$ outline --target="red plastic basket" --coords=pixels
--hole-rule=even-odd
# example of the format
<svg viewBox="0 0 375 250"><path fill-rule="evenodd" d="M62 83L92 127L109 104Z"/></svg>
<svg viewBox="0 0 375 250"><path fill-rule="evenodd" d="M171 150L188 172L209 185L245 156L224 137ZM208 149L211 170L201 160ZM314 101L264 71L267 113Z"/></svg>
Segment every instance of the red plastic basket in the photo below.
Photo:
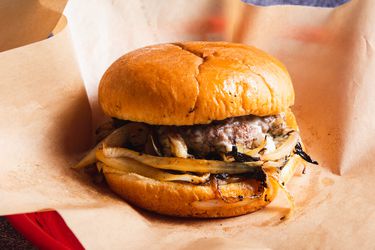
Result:
<svg viewBox="0 0 375 250"><path fill-rule="evenodd" d="M7 219L17 231L18 231L28 240L34 244L37 248L42 249L84 249L82 245L69 228L66 224L61 216L55 211L49 211L45 212L39 212L6 216Z"/></svg>

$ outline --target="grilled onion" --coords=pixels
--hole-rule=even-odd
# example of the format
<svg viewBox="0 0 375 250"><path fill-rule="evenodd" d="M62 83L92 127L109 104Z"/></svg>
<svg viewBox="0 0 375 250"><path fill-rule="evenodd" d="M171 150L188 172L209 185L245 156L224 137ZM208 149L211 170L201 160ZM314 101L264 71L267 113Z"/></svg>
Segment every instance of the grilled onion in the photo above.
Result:
<svg viewBox="0 0 375 250"><path fill-rule="evenodd" d="M174 134L176 135L172 135L168 136L168 139L171 147L171 151L174 156L182 158L188 158L189 155L188 152L187 146L185 142L182 137L178 134Z"/></svg>
<svg viewBox="0 0 375 250"><path fill-rule="evenodd" d="M263 169L274 169L283 167L286 163L285 164L285 160L280 160L276 161L269 161L265 162L262 166Z"/></svg>
<svg viewBox="0 0 375 250"><path fill-rule="evenodd" d="M299 164L303 164L301 163L301 159L299 155L294 154L293 156L289 158L286 164L284 165L283 170L280 174L279 178L278 179L283 183L288 183L294 174L295 171L293 170L297 168Z"/></svg>
<svg viewBox="0 0 375 250"><path fill-rule="evenodd" d="M295 146L298 142L300 138L298 132L296 131L292 131L294 132L289 133L289 135L285 142L274 151L265 154L261 156L261 160L266 161L271 161L281 159L285 157L285 156L289 156L292 153Z"/></svg>
<svg viewBox="0 0 375 250"><path fill-rule="evenodd" d="M247 149L241 146L242 145L237 145L238 151L239 152L247 155L253 157L259 157L259 152L263 149L265 148L267 141L267 136L265 136L265 137L261 144L257 147L253 149Z"/></svg>
<svg viewBox="0 0 375 250"><path fill-rule="evenodd" d="M78 169L83 168L96 162L95 152L104 144L111 146L121 146L127 139L129 135L129 129L133 129L132 128L126 125L123 126L115 130L108 136L100 142L77 164L72 168Z"/></svg>
<svg viewBox="0 0 375 250"><path fill-rule="evenodd" d="M290 206L289 211L287 214L280 218L280 220L282 220L290 218L292 216L295 209L295 205L294 198L290 192L288 191L284 185L284 183L280 183L277 178L271 175L269 175L269 179L272 184L273 182L273 185L276 185L282 190L286 197L288 201Z"/></svg>
<svg viewBox="0 0 375 250"><path fill-rule="evenodd" d="M149 166L160 169L181 171L190 172L205 173L220 174L218 173L236 174L245 173L254 171L254 167L258 167L262 166L263 162L262 161L250 162L246 163L230 162L218 161L214 160L194 159L189 159L173 157L160 157L143 154L136 152L126 148L110 147L103 145L103 148L98 151L102 151L105 157L114 158L128 158L132 159Z"/></svg>
<svg viewBox="0 0 375 250"><path fill-rule="evenodd" d="M201 184L207 182L209 179L210 174L206 174L202 176L193 175L189 174L173 174L154 168L148 166L143 164L138 161L128 158L110 158L106 157L100 149L96 153L96 158L105 164L101 166L104 173L113 173L117 174L130 173L135 173L140 175L146 177L161 181L178 181L189 182L195 184Z"/></svg>

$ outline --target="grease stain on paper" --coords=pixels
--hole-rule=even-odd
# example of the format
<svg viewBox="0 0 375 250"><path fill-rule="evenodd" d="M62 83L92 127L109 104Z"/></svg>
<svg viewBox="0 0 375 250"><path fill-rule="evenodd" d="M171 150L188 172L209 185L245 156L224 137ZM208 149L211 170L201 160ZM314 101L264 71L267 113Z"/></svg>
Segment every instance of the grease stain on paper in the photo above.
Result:
<svg viewBox="0 0 375 250"><path fill-rule="evenodd" d="M335 183L333 179L331 178L326 177L322 179L322 184L327 187L327 186L331 186Z"/></svg>

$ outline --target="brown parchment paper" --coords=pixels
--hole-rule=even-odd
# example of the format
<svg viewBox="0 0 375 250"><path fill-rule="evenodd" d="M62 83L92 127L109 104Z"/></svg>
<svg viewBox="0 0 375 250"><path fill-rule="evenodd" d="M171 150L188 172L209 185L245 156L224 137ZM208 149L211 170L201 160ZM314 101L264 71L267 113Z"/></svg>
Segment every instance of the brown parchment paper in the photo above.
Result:
<svg viewBox="0 0 375 250"><path fill-rule="evenodd" d="M71 39L66 28L50 39L20 48L0 53L0 133L1 137L0 178L0 214L6 214L52 208L57 209L85 247L89 249L203 249L351 249L355 248L370 249L375 247L372 237L375 232L375 199L372 195L375 185L374 178L375 120L372 116L375 107L374 58L375 6L371 5L371 0L354 0L336 9L311 8L294 6L256 7L246 5L238 1L167 1L98 1L70 1L65 12L70 23ZM89 144L92 123L94 128L103 118L96 104L96 88L101 75L113 60L128 51L148 44L180 40L212 40L216 39L252 44L269 52L283 61L289 69L296 91L296 103L293 109L297 116L304 141L310 153L322 163L320 167L309 167L306 175L297 174L287 186L295 196L297 211L291 220L279 221L289 207L282 195L264 210L241 217L219 220L201 220L179 219L159 216L132 207L68 168ZM90 111L81 78L85 83L94 119L90 124ZM76 57L80 68L79 74Z"/></svg>
<svg viewBox="0 0 375 250"><path fill-rule="evenodd" d="M60 14L61 19L55 29L47 32L57 32L53 37L30 45L6 51L0 53L0 130L1 136L0 145L1 149L0 158L0 215L64 207L92 207L100 206L96 197L102 197L101 201L108 199L106 195L99 195L104 191L84 185L92 182L86 180L80 175L69 168L91 144L91 112L72 46L69 31L66 27L66 18Z"/></svg>
<svg viewBox="0 0 375 250"><path fill-rule="evenodd" d="M1 35L0 42L0 52L38 41L43 40L51 34L51 32L56 25L66 4L67 0L30 0L26 1L22 0L2 0L0 3L0 31Z"/></svg>

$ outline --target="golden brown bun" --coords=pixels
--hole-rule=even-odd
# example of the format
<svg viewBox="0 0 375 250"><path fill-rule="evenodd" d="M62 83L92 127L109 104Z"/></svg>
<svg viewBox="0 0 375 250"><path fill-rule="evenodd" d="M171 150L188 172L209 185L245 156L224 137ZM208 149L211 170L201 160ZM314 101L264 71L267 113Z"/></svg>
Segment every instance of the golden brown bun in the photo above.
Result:
<svg viewBox="0 0 375 250"><path fill-rule="evenodd" d="M284 66L276 59L261 50L246 45L222 42L184 42L186 43L156 45L138 49L123 56L113 63L105 73L101 80L99 88L99 101L105 113L109 116L121 119L153 124L172 125L188 125L209 123L213 120L221 120L226 118L251 114L261 116L276 114L287 110L294 102L294 92L289 74Z"/></svg>
<svg viewBox="0 0 375 250"><path fill-rule="evenodd" d="M268 180L268 186L263 194L258 198L254 198L250 201L245 199L235 203L226 203L216 197L212 188L208 185L197 185L172 182L163 182L141 176L137 174L124 174L108 173L104 172L105 178L111 189L121 197L130 203L137 206L160 214L184 217L212 218L237 216L253 212L262 208L268 204L276 197L279 187ZM220 186L223 194L233 197L244 196L250 196L257 186L256 184L251 185L247 182L240 182ZM297 160L290 169L284 168L281 175L286 177L284 179L279 182L287 182L293 174L299 163Z"/></svg>
<svg viewBox="0 0 375 250"><path fill-rule="evenodd" d="M213 190L209 185L198 185L170 182L163 182L138 175L133 173L125 174L108 173L104 172L106 180L112 190L130 203L148 210L163 214L184 217L198 217L203 218L226 217L236 216L249 213L255 211L264 207L272 201L276 196L279 187L268 180L268 187L265 191L262 196L249 202L245 200L237 203L229 204L217 199ZM251 195L257 184L249 185L248 181L243 182L235 183L222 186L222 194L235 197L241 195L245 197ZM287 183L294 173L297 167L301 163L297 158L289 168L284 167L280 175L279 181ZM289 109L286 114L286 120L289 127L298 129L293 113Z"/></svg>
<svg viewBox="0 0 375 250"><path fill-rule="evenodd" d="M277 189L273 186L267 189L260 199L253 199L250 204L245 200L238 203L227 204L223 201L219 200L220 206L206 206L198 202L207 201L212 201L217 199L213 190L209 185L197 185L172 182L163 182L144 177L136 174L125 174L121 175L113 173L105 173L105 177L110 187L113 191L132 204L145 209L162 214L184 217L196 217L207 218L236 216L252 212L266 206L275 196ZM222 186L222 191L224 194L239 195L246 193L251 193L252 186L242 182L238 183L234 183ZM267 193L267 201L263 198Z"/></svg>

